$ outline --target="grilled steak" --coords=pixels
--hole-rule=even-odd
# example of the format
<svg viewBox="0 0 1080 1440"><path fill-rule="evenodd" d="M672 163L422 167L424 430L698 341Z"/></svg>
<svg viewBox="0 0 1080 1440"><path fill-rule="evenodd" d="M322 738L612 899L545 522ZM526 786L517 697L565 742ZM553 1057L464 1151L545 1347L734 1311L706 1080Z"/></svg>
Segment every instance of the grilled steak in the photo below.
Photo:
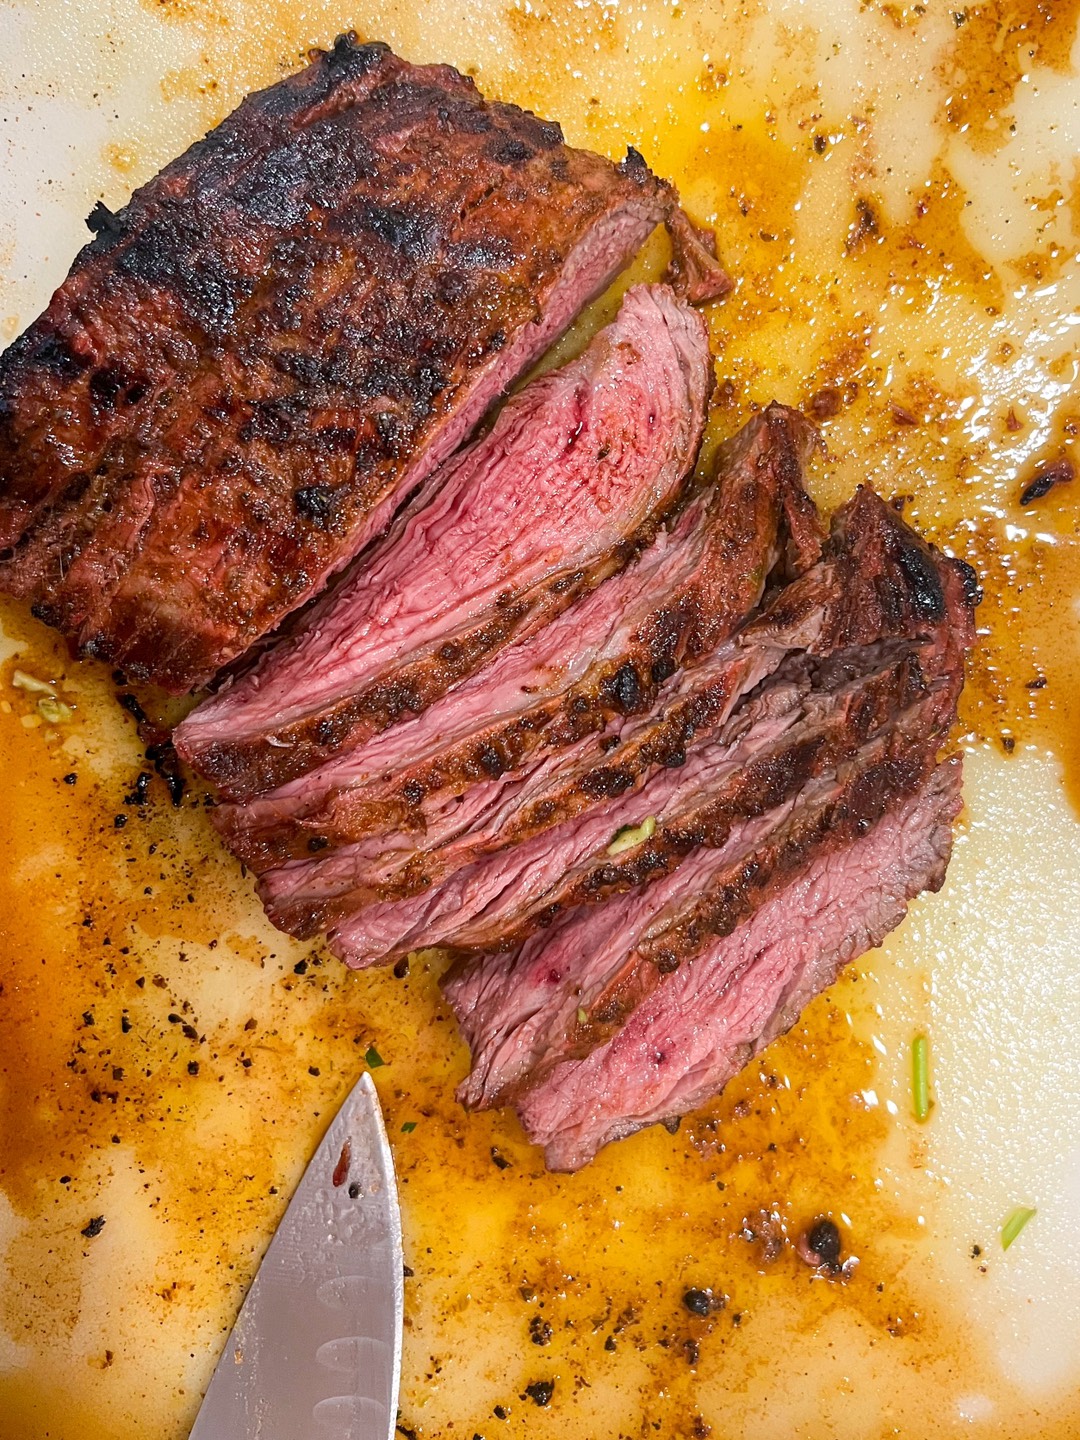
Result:
<svg viewBox="0 0 1080 1440"><path fill-rule="evenodd" d="M275 924L305 936L331 926L331 945L350 964L363 965L430 945L482 946L509 944L571 902L602 898L608 888L596 877L613 871L602 855L615 831L661 813L677 793L670 772L703 766L698 784L713 786L702 745L717 749L715 764L724 766L723 728L744 697L793 655L836 656L860 645L872 651L869 662L852 657L851 665L874 664L883 641L901 641L893 713L905 703L900 678L914 668L916 687L939 690L939 733L953 718L971 626L961 571L940 558L870 491L863 491L837 515L823 561L774 597L764 612L695 669L672 677L653 712L628 721L618 718L608 731L548 757L522 779L484 787L492 797L483 809L464 800L469 823L456 837L435 847L355 845L284 866L264 876L260 890ZM678 861L694 843L708 843L716 820L693 841L697 820L649 843L641 860L641 880ZM857 742L863 719L854 711L833 759ZM591 856L597 861L589 877L572 873ZM795 765L790 751L777 764L779 777ZM846 668L838 662L828 673L843 678ZM613 869L633 876L624 864Z"/></svg>
<svg viewBox="0 0 1080 1440"><path fill-rule="evenodd" d="M698 451L712 379L706 332L701 318L662 286L630 289L614 323L598 334L581 358L532 382L504 407L491 430L447 464L437 495L421 508L408 508L364 563L246 676L199 707L176 732L177 748L227 792L239 798L301 774L341 749L424 709L513 638L526 636L630 561L680 497Z"/></svg>
<svg viewBox="0 0 1080 1440"><path fill-rule="evenodd" d="M667 977L613 1036L580 1059L562 1060L539 1083L514 1097L523 1124L554 1170L575 1170L588 1161L601 1146L649 1124L683 1115L714 1095L762 1048L793 1025L808 1002L834 980L841 967L875 945L902 920L910 899L922 891L940 888L951 848L953 821L960 808L960 762L956 757L935 768L918 788L897 790L889 778L883 813L865 834L847 827L843 842L826 831L811 857L736 927Z"/></svg>
<svg viewBox="0 0 1080 1440"><path fill-rule="evenodd" d="M768 576L801 574L819 557L819 521L801 483L802 465L816 435L797 413L774 404L719 451L714 482L691 501L669 533L661 533L641 558L531 638L502 652L493 664L419 716L339 755L315 772L250 801L218 806L212 817L232 850L255 872L337 846L352 846L357 884L365 872L389 894L387 868L408 865L411 851L448 843L541 759L602 729L613 719L647 710L676 666L700 664L759 602Z"/></svg>
<svg viewBox="0 0 1080 1440"><path fill-rule="evenodd" d="M298 74L254 96L147 185L115 216L97 207L89 223L96 232L43 315L0 357L0 588L31 600L35 613L64 632L80 654L101 657L177 693L203 683L314 594L380 530L410 491L430 495L440 482L438 470L500 393L535 360L664 219L673 233L672 280L694 299L722 292L727 279L664 185L632 151L621 165L564 145L559 127L511 106L485 102L470 81L447 66L412 67L381 46L345 36Z"/></svg>

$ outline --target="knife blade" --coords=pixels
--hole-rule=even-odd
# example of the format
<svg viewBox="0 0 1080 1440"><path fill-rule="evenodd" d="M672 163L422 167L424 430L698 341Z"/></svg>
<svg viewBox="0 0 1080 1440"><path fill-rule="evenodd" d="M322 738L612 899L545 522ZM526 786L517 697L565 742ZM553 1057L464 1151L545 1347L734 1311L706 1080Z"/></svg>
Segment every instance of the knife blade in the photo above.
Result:
<svg viewBox="0 0 1080 1440"><path fill-rule="evenodd" d="M347 1097L315 1153L269 1245L217 1365L189 1440L387 1440L395 1431L403 1319L403 1265L400 1221L392 1158L373 1081L366 1071Z"/></svg>

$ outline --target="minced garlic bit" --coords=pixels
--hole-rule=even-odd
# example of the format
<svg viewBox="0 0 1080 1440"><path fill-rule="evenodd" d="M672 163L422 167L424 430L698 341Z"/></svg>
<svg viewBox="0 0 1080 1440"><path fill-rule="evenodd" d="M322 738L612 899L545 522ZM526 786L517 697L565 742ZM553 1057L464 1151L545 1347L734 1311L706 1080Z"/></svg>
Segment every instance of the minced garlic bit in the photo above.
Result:
<svg viewBox="0 0 1080 1440"><path fill-rule="evenodd" d="M649 816L638 826L624 826L617 831L608 847L606 853L610 856L614 856L647 841L655 833L657 821L655 816Z"/></svg>
<svg viewBox="0 0 1080 1440"><path fill-rule="evenodd" d="M19 669L15 669L12 675L11 682L14 687L34 693L55 696L55 683L43 681Z"/></svg>
<svg viewBox="0 0 1080 1440"><path fill-rule="evenodd" d="M577 1020L579 1025L585 1026L588 1022L588 1011L583 1007L579 1007L577 1010Z"/></svg>

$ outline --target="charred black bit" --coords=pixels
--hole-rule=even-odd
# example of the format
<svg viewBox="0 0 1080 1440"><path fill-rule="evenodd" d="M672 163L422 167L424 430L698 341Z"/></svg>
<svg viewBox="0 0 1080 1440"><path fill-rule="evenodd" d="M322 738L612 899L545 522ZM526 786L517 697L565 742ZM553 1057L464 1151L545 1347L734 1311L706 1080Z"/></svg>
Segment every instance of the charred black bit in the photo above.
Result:
<svg viewBox="0 0 1080 1440"><path fill-rule="evenodd" d="M188 1062L187 1068L189 1075L195 1076L199 1074L200 1066L199 1061L193 1060Z"/></svg>
<svg viewBox="0 0 1080 1440"><path fill-rule="evenodd" d="M102 201L98 199L86 218L85 223L87 227L95 236L104 234L110 236L123 234L123 226L115 214L106 207Z"/></svg>
<svg viewBox="0 0 1080 1440"><path fill-rule="evenodd" d="M503 1155L497 1147L491 1146L490 1155L493 1162L501 1171L510 1168L512 1162Z"/></svg>
<svg viewBox="0 0 1080 1440"><path fill-rule="evenodd" d="M78 777L75 772L70 772L62 777L63 783L67 785L72 786L77 783Z"/></svg>
<svg viewBox="0 0 1080 1440"><path fill-rule="evenodd" d="M1046 686L1047 680L1045 676L1040 676L1026 683L1026 688L1030 690L1040 690Z"/></svg>
<svg viewBox="0 0 1080 1440"><path fill-rule="evenodd" d="M80 1233L87 1238L94 1238L100 1234L104 1227L106 1222L104 1216L98 1216L91 1219L85 1227L83 1227Z"/></svg>
<svg viewBox="0 0 1080 1440"><path fill-rule="evenodd" d="M541 1316L535 1315L530 1319L529 1326L530 1338L535 1345L544 1346L550 1342L553 1332L552 1326Z"/></svg>
<svg viewBox="0 0 1080 1440"><path fill-rule="evenodd" d="M526 1386L525 1393L538 1407L545 1407L550 1404L554 1390L555 1380L539 1380Z"/></svg>
<svg viewBox="0 0 1080 1440"><path fill-rule="evenodd" d="M610 1335L605 1339L604 1346L605 1351L611 1353L615 1352L617 1347L615 1339L613 1335Z"/></svg>
<svg viewBox="0 0 1080 1440"><path fill-rule="evenodd" d="M349 1198L354 1200L359 1198L361 1194L361 1187L359 1183L354 1181L348 1187L348 1194Z"/></svg>
<svg viewBox="0 0 1080 1440"><path fill-rule="evenodd" d="M116 814L113 823L115 829L121 829L125 827L128 821L128 816L124 814Z"/></svg>
<svg viewBox="0 0 1080 1440"><path fill-rule="evenodd" d="M506 1420L508 1412L505 1407L501 1405L496 1405L493 1410L493 1415L500 1420Z"/></svg>
<svg viewBox="0 0 1080 1440"><path fill-rule="evenodd" d="M124 798L124 805L141 807L147 803L149 785L152 777L150 772L140 770L132 790Z"/></svg>
<svg viewBox="0 0 1080 1440"><path fill-rule="evenodd" d="M395 978L400 979L406 978L409 974L409 961L407 956L397 961L393 968L393 974Z"/></svg>
<svg viewBox="0 0 1080 1440"><path fill-rule="evenodd" d="M307 849L312 853L317 853L329 847L330 842L327 837L320 835L314 835L307 840Z"/></svg>
<svg viewBox="0 0 1080 1440"><path fill-rule="evenodd" d="M691 1366L695 1366L698 1362L700 1357L700 1346L698 1341L693 1338L689 1338L683 1342L683 1348L688 1362Z"/></svg>
<svg viewBox="0 0 1080 1440"><path fill-rule="evenodd" d="M136 696L129 692L117 694L118 703L141 725L150 723L148 718Z"/></svg>
<svg viewBox="0 0 1080 1440"><path fill-rule="evenodd" d="M840 1269L841 1239L839 1230L835 1223L827 1217L819 1217L808 1228L801 1240L798 1247L800 1255L807 1263L834 1272Z"/></svg>
<svg viewBox="0 0 1080 1440"><path fill-rule="evenodd" d="M405 1437L405 1440L417 1440L417 1432L399 1422L395 1427L396 1433Z"/></svg>
<svg viewBox="0 0 1080 1440"><path fill-rule="evenodd" d="M293 968L293 973L299 976L306 974L308 967L308 962L302 959L295 964Z"/></svg>
<svg viewBox="0 0 1080 1440"><path fill-rule="evenodd" d="M683 1293L682 1302L685 1308L692 1314L703 1317L709 1315L715 1307L713 1292L707 1289L691 1288Z"/></svg>

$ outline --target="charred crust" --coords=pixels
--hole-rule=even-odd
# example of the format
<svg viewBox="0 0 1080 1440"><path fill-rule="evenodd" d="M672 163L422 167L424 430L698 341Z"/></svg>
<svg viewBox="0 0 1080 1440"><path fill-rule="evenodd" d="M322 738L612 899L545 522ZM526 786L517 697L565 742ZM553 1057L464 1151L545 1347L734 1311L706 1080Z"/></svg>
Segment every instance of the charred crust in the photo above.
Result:
<svg viewBox="0 0 1080 1440"><path fill-rule="evenodd" d="M938 565L926 546L909 531L898 533L895 555L896 562L905 580L915 612L920 618L936 624L943 620L946 612L945 597Z"/></svg>
<svg viewBox="0 0 1080 1440"><path fill-rule="evenodd" d="M965 600L968 606L973 609L981 603L983 597L983 593L977 572L971 564L960 558L954 558L949 562L959 575Z"/></svg>

